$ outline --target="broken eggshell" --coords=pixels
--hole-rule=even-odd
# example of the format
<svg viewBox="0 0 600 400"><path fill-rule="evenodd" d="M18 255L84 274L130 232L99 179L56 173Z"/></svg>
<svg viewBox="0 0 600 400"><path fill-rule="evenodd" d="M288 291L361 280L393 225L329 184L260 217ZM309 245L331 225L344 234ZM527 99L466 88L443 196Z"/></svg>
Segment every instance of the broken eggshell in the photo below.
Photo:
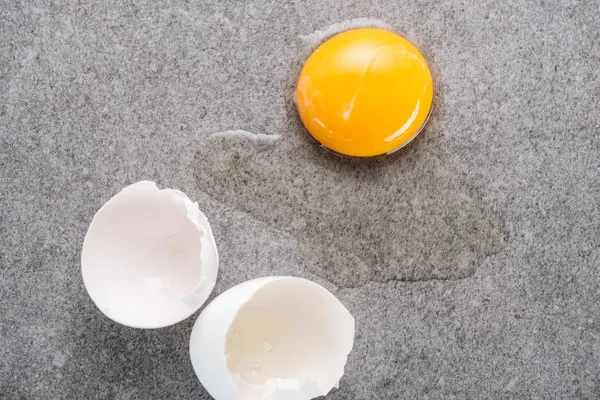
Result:
<svg viewBox="0 0 600 400"><path fill-rule="evenodd" d="M211 302L202 312L195 323L190 340L190 355L195 372L203 386L217 400L278 400L282 399L305 400L324 395L337 385L344 372L347 357L353 346L355 328L353 317L334 295L319 285L305 279L290 277L266 277L248 281L227 290Z"/></svg>
<svg viewBox="0 0 600 400"><path fill-rule="evenodd" d="M135 328L159 328L174 324L187 318L200 308L209 296L215 284L218 270L218 258L217 249L209 223L196 204L182 192L170 189L158 189L154 182L143 181L128 186L109 200L95 215L85 237L82 253L82 273L85 286L92 300L105 315L116 322Z"/></svg>

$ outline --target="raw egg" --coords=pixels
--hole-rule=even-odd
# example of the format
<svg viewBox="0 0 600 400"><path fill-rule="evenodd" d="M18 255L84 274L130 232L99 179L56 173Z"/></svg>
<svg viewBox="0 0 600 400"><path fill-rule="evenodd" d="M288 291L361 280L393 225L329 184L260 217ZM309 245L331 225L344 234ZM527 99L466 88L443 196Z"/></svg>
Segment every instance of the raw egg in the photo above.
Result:
<svg viewBox="0 0 600 400"><path fill-rule="evenodd" d="M427 62L417 48L401 36L382 29L364 28L343 32L326 41L309 57L299 77L295 100L302 122L311 135L324 146L336 152L350 156L367 157L389 153L406 145L418 134L429 116L433 95L432 77Z"/></svg>
<svg viewBox="0 0 600 400"><path fill-rule="evenodd" d="M193 328L190 341L190 355L194 370L205 389L217 400L278 400L283 399L306 400L325 395L338 384L343 374L347 358L353 346L355 329L353 317L336 297L320 285L304 279L292 277L264 277L245 282L231 288L217 297L202 311Z"/></svg>
<svg viewBox="0 0 600 400"><path fill-rule="evenodd" d="M127 187L110 199L95 215L85 237L82 253L82 271L84 284L92 300L106 316L119 323L136 328L159 328L179 322L196 312L209 296L215 284L218 270L218 258L216 245L209 223L196 204L180 191L169 189L159 189L154 182L142 181Z"/></svg>

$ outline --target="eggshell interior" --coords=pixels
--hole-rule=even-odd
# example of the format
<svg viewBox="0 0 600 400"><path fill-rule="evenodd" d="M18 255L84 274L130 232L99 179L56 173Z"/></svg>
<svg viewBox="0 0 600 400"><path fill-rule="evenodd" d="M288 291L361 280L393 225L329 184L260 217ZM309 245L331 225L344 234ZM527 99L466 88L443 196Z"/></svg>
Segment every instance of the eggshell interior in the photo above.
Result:
<svg viewBox="0 0 600 400"><path fill-rule="evenodd" d="M108 201L95 215L85 238L82 253L82 271L84 283L93 301L106 316L124 325L140 328L158 328L176 323L192 315L207 299L215 284L218 268L218 259L216 245L208 221L198 208L183 192L169 189L159 190L154 182L142 181L127 187Z"/></svg>
<svg viewBox="0 0 600 400"><path fill-rule="evenodd" d="M289 277L267 277L246 282L232 288L220 295L201 313L194 327L190 343L190 352L195 371L201 382L216 400L249 399L292 399L305 400L324 395L337 385L343 373L347 357L353 346L354 334L354 320L346 308L329 292L319 285L304 279Z"/></svg>

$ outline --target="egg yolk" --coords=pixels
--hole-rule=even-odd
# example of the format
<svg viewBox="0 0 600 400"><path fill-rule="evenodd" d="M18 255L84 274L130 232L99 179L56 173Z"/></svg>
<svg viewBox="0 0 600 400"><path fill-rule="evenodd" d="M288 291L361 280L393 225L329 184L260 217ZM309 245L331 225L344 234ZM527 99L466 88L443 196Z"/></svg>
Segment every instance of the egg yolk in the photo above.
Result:
<svg viewBox="0 0 600 400"><path fill-rule="evenodd" d="M426 61L417 48L404 38L386 30L367 28L347 31L337 35L325 42L309 57L299 77L296 95L296 104L303 124L316 140L333 151L352 156L366 157L389 153L404 146L416 136L427 120L432 105L433 89L431 73Z"/></svg>

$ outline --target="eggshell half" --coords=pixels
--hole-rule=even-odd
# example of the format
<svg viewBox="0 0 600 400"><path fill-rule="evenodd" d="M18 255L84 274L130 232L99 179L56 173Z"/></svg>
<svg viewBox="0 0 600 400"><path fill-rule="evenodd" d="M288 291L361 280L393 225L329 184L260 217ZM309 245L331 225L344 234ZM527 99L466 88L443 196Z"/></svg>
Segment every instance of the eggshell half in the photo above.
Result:
<svg viewBox="0 0 600 400"><path fill-rule="evenodd" d="M184 320L200 308L209 296L215 284L218 270L218 258L216 244L208 221L197 205L182 192L170 189L159 190L154 182L142 181L125 188L106 203L94 216L84 241L82 253L82 271L84 284L92 300L105 315L117 322L134 328L156 328L168 326Z"/></svg>
<svg viewBox="0 0 600 400"><path fill-rule="evenodd" d="M226 291L210 303L199 316L192 331L190 343L190 355L195 372L203 386L217 400L284 400L306 400L325 395L337 385L343 374L347 357L353 346L355 328L354 319L336 297L320 285L304 279L292 277L266 277L245 282Z"/></svg>

